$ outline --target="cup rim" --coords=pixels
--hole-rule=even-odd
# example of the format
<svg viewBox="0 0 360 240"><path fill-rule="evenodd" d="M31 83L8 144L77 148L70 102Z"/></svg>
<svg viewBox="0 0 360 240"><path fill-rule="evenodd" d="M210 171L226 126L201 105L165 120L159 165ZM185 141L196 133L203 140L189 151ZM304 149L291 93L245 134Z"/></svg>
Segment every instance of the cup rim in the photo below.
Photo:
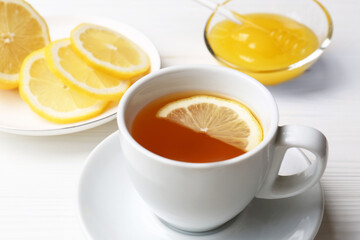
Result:
<svg viewBox="0 0 360 240"><path fill-rule="evenodd" d="M208 33L210 24L212 19L217 12L215 9L214 13L213 11L206 21L203 37L205 42L206 47L212 56L219 62L237 70L255 74L266 74L279 72L296 69L313 62L321 56L324 52L327 47L331 44L333 32L334 25L330 14L323 4L322 4L317 0L313 0L314 4L317 4L323 12L328 23L327 35L323 41L319 43L319 47L313 51L310 55L296 62L285 67L271 69L265 70L253 70L238 66L231 63L222 58L217 56L214 52L208 40L207 33ZM226 5L232 0L228 0L220 5Z"/></svg>
<svg viewBox="0 0 360 240"><path fill-rule="evenodd" d="M248 159L259 152L267 146L276 134L278 126L279 116L277 105L273 96L267 88L255 79L243 73L233 69L221 66L205 64L184 64L182 65L170 66L151 73L143 77L133 84L125 93L119 102L117 114L117 122L120 133L130 145L146 156L156 160L161 163L180 167L193 168L201 168L201 169L227 165ZM178 71L195 70L207 70L211 69L224 72L227 72L234 75L238 75L238 77L245 78L249 83L254 85L262 91L267 98L271 100L271 113L272 123L264 139L252 150L234 158L214 162L204 163L194 163L175 160L160 156L148 150L139 144L131 135L125 123L125 118L124 118L126 107L132 96L141 86L155 78L164 74Z"/></svg>

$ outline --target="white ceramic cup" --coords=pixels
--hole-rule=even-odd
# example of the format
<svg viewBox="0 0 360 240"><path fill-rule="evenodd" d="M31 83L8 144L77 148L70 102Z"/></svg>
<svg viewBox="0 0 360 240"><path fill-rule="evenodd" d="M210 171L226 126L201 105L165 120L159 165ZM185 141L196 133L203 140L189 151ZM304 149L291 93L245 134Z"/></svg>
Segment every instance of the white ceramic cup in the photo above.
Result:
<svg viewBox="0 0 360 240"><path fill-rule="evenodd" d="M272 199L289 197L302 193L317 183L325 170L327 159L327 141L324 135L319 131L309 127L294 125L278 126L278 109L272 96L266 88L254 79L238 71L223 67L206 65L185 65L165 68L150 74L133 84L124 95L120 102L117 114L117 120L120 133L121 147L126 157L127 166L130 177L138 193L157 216L171 225L179 229L192 232L198 232L211 230L229 221L243 210L254 197ZM167 94L191 90L199 90L217 93L234 98L248 106L255 114L261 123L264 133L264 140L252 150L240 156L228 160L210 163L190 163L172 160L157 155L149 151L136 142L131 136L130 131L133 121L138 112L149 102ZM303 148L310 151L316 156L316 160L303 172L289 176L279 176L278 173L286 150L293 147Z"/></svg>

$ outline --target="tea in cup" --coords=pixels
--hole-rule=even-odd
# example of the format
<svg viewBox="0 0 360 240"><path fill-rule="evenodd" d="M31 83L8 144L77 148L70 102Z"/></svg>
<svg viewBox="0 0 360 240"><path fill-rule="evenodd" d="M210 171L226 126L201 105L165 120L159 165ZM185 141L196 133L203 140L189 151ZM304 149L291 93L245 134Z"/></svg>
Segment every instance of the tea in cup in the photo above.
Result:
<svg viewBox="0 0 360 240"><path fill-rule="evenodd" d="M158 217L170 225L183 231L196 232L208 231L220 226L238 215L251 201L254 197L272 199L290 197L302 193L317 183L325 170L327 158L327 141L324 135L317 130L309 127L294 125L278 126L278 112L276 104L270 92L256 80L238 71L223 67L206 65L186 65L166 68L146 76L132 85L120 101L117 116L121 146L126 159L127 170L134 187L145 202ZM187 132L183 142L191 142L190 147L166 151L169 146L160 146L171 140L163 138L159 144L160 137L156 135L164 125L166 121L175 126L181 124L169 121L166 116L158 126L144 125L149 123L143 118L147 116L152 117L163 110L168 113L180 106L184 107L184 102L201 96L208 96L230 102L226 107L232 108L233 104L239 103L243 107L254 117L247 120L252 131L257 124L251 122L256 120L261 131L261 139L254 145L247 151L243 144L239 147L233 142L228 142L212 132L196 132L196 128L188 125L179 126L178 132ZM279 176L278 172L286 150L293 147L303 148L313 153L317 158L304 172L289 176ZM193 140L198 137L204 146L197 157L189 157L196 146ZM207 154L213 148L221 149L215 159ZM183 158L176 154L172 154L180 149L188 155ZM230 130L230 124L222 126L223 131ZM151 128L156 131L147 133L143 130ZM231 154L226 155L229 148L235 150ZM146 135L148 139L146 144L141 138ZM216 144L205 141L216 140ZM155 143L155 148L147 144ZM224 117L224 113L217 116Z"/></svg>
<svg viewBox="0 0 360 240"><path fill-rule="evenodd" d="M180 92L164 96L149 103L138 113L133 122L131 130L132 137L141 145L148 150L158 155L174 160L196 163L216 162L239 156L250 150L260 143L263 135L260 123L247 107L235 100L224 97L211 92Z"/></svg>

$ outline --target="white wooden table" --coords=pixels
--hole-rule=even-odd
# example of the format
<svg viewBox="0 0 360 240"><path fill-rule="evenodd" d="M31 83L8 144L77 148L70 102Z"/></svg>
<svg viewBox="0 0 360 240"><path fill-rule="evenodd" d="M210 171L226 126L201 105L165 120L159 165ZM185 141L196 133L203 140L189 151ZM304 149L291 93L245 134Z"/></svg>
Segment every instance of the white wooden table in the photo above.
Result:
<svg viewBox="0 0 360 240"><path fill-rule="evenodd" d="M281 124L297 123L312 126L324 132L328 138L330 146L330 153L328 166L322 181L326 201L323 221L316 240L360 240L360 69L360 32L358 24L360 20L360 2L355 0L322 0L323 4L329 9L335 24L335 32L332 45L319 61L305 74L296 80L274 87L269 88L278 102ZM102 140L117 129L116 123L113 121L102 126L82 132L68 135L47 137L29 137L0 133L0 240L75 240L85 239L75 214L75 197L77 182L82 166L89 152ZM160 52L163 67L187 63L201 63L216 64L206 49L203 39L204 24L210 12L190 0L64 0L60 1L28 0L43 16L62 15L88 15L107 18L129 24L146 34L155 44Z"/></svg>

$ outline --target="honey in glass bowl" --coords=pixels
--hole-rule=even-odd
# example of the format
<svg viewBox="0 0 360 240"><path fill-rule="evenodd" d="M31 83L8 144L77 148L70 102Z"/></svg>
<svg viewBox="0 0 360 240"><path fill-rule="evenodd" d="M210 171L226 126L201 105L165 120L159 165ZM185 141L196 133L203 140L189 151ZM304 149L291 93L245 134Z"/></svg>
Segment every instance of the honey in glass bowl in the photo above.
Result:
<svg viewBox="0 0 360 240"><path fill-rule="evenodd" d="M235 15L243 24L239 24L225 18L219 17L215 11L208 21L205 33L205 37L206 43L211 53L223 64L243 72L255 78L264 84L269 85L273 85L278 84L298 76L304 72L321 54L329 43L332 31L332 26L330 17L324 8L315 1L311 1L315 12L319 11L323 13L323 19L324 23L319 22L326 30L327 34L319 34L319 30L311 25L316 23L310 21L301 22L295 13L302 14L306 17L302 11L306 11L306 9L297 9L295 5L283 6L283 1L275 1L278 2L277 8L271 8L271 12L265 7L259 9L262 13L249 11L248 13ZM236 11L239 7L229 6L229 8ZM227 6L234 2L243 2L241 1L231 1L224 6ZM296 16L296 20L286 15ZM264 2L260 0L254 2ZM293 1L289 0L288 3Z"/></svg>

